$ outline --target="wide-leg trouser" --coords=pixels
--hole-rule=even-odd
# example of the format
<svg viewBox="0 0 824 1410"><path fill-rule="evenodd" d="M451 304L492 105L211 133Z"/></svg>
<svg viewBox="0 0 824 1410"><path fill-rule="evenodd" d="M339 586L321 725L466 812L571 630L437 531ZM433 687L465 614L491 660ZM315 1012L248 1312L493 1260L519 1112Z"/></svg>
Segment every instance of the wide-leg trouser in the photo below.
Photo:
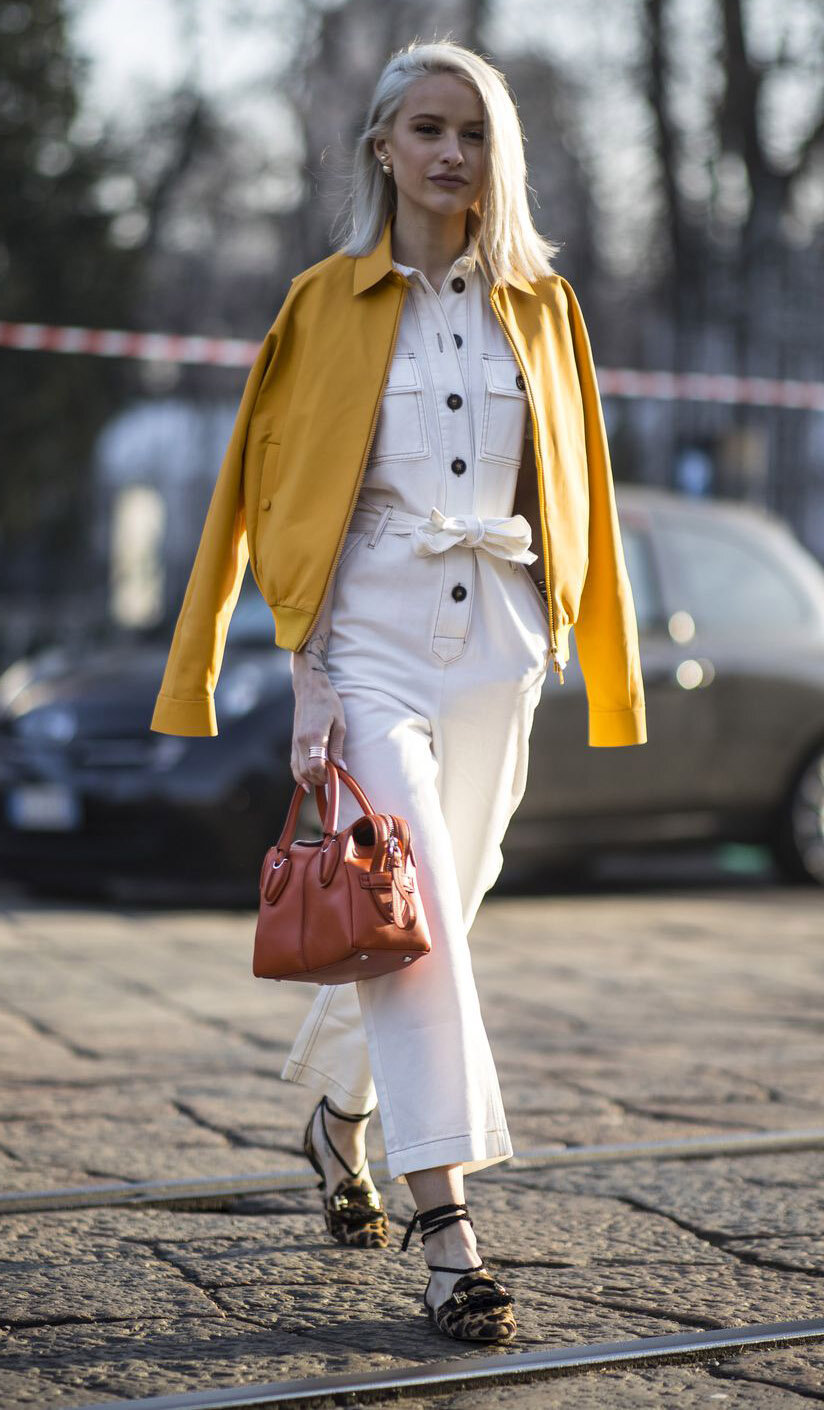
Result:
<svg viewBox="0 0 824 1410"><path fill-rule="evenodd" d="M547 635L537 591L510 563L495 563L474 575L473 651L446 662L424 652L383 667L378 639L371 637L363 660L364 619L348 617L345 579L338 587L329 657L329 675L342 700L346 724L343 758L377 810L401 813L409 821L417 862L419 887L432 938L432 952L402 971L349 984L320 986L280 1075L327 1095L344 1111L360 1112L379 1105L390 1177L402 1180L407 1172L460 1162L467 1173L507 1158L513 1153L497 1076L480 1008L467 937L482 899L501 871L503 835L526 787L529 736L546 669ZM518 629L516 642L508 638L503 662L495 657L496 640L482 639L483 612L499 604L504 591ZM340 827L347 826L361 812L345 787L341 789ZM395 658L402 657L410 626L398 633L398 617L389 615L390 631L395 630ZM416 559L415 571L434 577L442 565Z"/></svg>

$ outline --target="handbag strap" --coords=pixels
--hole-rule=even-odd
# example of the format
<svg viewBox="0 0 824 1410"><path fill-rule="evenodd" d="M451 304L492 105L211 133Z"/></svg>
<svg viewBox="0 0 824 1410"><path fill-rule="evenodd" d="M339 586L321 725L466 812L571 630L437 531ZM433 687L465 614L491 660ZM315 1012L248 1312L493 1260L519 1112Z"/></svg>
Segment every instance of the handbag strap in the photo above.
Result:
<svg viewBox="0 0 824 1410"><path fill-rule="evenodd" d="M315 795L325 840L337 835L339 800L339 778L344 781L372 823L375 835L375 842L370 870L360 876L361 885L369 889L380 915L402 929L411 929L416 922L416 910L412 894L413 887L406 874L406 864L411 852L410 829L405 819L396 815L376 813L368 797L352 776L327 760L327 775L325 785L315 785ZM302 784L296 784L283 829L276 845L279 860L276 865L278 870L289 857L304 791ZM288 866L275 893L267 898L272 902L282 886L288 871Z"/></svg>
<svg viewBox="0 0 824 1410"><path fill-rule="evenodd" d="M302 801L306 795L302 785L298 782L294 790L283 828L276 844L277 850L282 855L288 855L292 844ZM319 816L321 820L324 837L330 835L326 825L331 798L327 801L324 785L316 785L314 791ZM337 778L330 782L330 789L334 791L335 814L337 811Z"/></svg>
<svg viewBox="0 0 824 1410"><path fill-rule="evenodd" d="M339 782L341 778L366 814L374 820L378 817L367 795L351 774L335 765L331 760L326 760L326 782L315 786L315 796L324 839L337 833L339 805ZM305 793L302 785L298 783L295 788L281 834L276 845L279 855L288 855L293 841L300 809Z"/></svg>
<svg viewBox="0 0 824 1410"><path fill-rule="evenodd" d="M374 816L376 811L367 794L348 771L331 763L331 768L337 772L340 779L354 796L366 815Z"/></svg>

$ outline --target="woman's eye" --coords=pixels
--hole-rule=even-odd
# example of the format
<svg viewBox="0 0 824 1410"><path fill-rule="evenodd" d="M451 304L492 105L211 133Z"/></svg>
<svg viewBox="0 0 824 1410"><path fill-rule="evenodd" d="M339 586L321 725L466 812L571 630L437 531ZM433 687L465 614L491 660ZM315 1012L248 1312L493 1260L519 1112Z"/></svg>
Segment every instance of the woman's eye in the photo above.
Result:
<svg viewBox="0 0 824 1410"><path fill-rule="evenodd" d="M439 130L434 124L417 124L415 130L418 132L428 133L433 132L437 133ZM471 131L465 135L482 141L484 136L483 131Z"/></svg>

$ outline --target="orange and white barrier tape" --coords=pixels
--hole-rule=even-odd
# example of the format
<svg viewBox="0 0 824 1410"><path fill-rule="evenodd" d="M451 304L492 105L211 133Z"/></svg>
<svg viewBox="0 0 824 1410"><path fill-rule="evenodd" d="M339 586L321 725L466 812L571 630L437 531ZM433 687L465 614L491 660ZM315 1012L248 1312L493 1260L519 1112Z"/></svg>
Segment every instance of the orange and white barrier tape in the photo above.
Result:
<svg viewBox="0 0 824 1410"><path fill-rule="evenodd" d="M824 410L824 382L737 376L728 374L680 373L598 368L598 382L602 395L635 398L690 401L704 401L765 406L782 406L787 408Z"/></svg>
<svg viewBox="0 0 824 1410"><path fill-rule="evenodd" d="M202 365L244 368L250 367L260 347L259 343L236 339L173 335L165 333L148 333L22 323L0 322L0 346L29 351L43 351Z"/></svg>
<svg viewBox="0 0 824 1410"><path fill-rule="evenodd" d="M206 365L249 369L259 350L260 342L235 339L7 322L0 322L0 346L22 350L126 358L192 365ZM818 382L706 373L678 373L629 369L597 368L600 394L622 398L713 402L824 411L824 382Z"/></svg>

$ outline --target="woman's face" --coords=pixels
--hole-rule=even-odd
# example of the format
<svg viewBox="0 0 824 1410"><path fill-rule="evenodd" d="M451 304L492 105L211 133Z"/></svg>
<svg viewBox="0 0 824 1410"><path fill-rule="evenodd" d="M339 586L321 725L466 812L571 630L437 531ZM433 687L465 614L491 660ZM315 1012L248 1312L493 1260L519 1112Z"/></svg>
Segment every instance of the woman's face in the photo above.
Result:
<svg viewBox="0 0 824 1410"><path fill-rule="evenodd" d="M400 205L402 199L434 213L455 215L475 205L484 190L484 109L480 98L468 84L452 74L442 73L419 79L412 83L396 116L390 138L374 140L374 150L382 161L391 161L392 174L384 179L396 181ZM439 177L451 177L453 182L439 181Z"/></svg>

